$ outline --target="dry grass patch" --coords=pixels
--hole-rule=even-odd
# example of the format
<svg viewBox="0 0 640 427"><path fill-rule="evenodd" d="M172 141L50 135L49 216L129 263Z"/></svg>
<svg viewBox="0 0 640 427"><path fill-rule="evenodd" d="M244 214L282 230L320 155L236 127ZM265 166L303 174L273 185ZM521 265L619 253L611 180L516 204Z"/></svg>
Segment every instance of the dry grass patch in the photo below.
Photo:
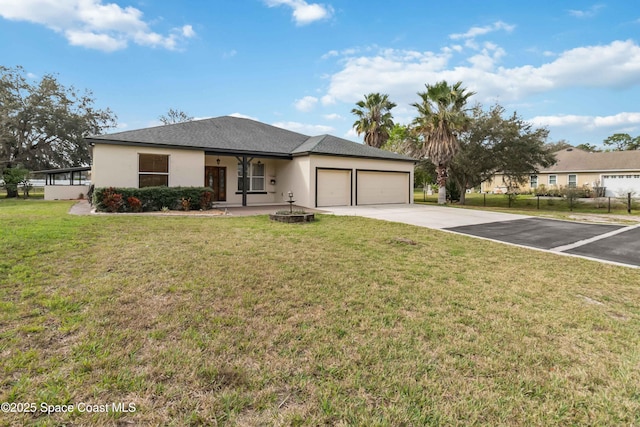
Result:
<svg viewBox="0 0 640 427"><path fill-rule="evenodd" d="M632 425L640 423L640 307L640 280L636 270L538 252L415 227L360 218L323 216L315 223L294 225L271 222L266 216L239 218L67 216L68 203L31 205L0 201L0 251L9 255L0 262L0 370L0 400L17 402L78 403L135 402L136 413L0 415L0 423L44 425L70 424L231 425Z"/></svg>

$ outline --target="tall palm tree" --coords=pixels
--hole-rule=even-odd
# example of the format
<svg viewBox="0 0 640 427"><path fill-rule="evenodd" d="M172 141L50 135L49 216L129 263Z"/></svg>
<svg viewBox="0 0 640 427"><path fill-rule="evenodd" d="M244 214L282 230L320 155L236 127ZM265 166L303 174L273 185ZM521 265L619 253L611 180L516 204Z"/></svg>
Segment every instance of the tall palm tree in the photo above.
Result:
<svg viewBox="0 0 640 427"><path fill-rule="evenodd" d="M446 191L447 171L449 164L459 149L458 135L468 127L469 120L465 108L468 98L475 94L461 87L462 82L458 82L451 86L444 80L433 85L426 85L426 91L417 93L421 98L421 102L412 104L418 111L418 116L413 123L415 131L422 137L422 143L420 149L420 157L426 157L436 166L437 178L437 183L439 187L438 204L446 204Z"/></svg>
<svg viewBox="0 0 640 427"><path fill-rule="evenodd" d="M364 140L365 144L378 148L382 147L389 137L389 134L394 125L390 111L396 104L390 101L388 94L372 93L365 95L364 100L359 101L355 104L360 108L353 108L351 112L359 118L353 125L358 135L364 132Z"/></svg>

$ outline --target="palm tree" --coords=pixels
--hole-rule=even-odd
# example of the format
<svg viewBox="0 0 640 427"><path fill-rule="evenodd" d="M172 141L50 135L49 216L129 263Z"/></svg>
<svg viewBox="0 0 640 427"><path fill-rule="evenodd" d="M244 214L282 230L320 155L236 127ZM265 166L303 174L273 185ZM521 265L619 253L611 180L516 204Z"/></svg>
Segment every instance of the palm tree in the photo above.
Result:
<svg viewBox="0 0 640 427"><path fill-rule="evenodd" d="M365 133L364 140L365 144L378 148L382 147L389 137L389 133L394 124L390 110L397 105L390 101L388 94L373 93L365 95L365 99L355 103L359 108L352 109L352 113L359 118L353 125L358 135Z"/></svg>
<svg viewBox="0 0 640 427"><path fill-rule="evenodd" d="M439 187L438 204L446 204L446 191L447 171L449 164L459 149L458 135L468 127L469 119L464 108L469 97L475 94L461 87L462 82L458 82L451 86L445 81L430 85L426 84L426 91L417 93L423 101L411 105L418 109L418 116L413 123L415 132L422 137L422 143L418 154L429 159L436 166L437 178L437 183Z"/></svg>

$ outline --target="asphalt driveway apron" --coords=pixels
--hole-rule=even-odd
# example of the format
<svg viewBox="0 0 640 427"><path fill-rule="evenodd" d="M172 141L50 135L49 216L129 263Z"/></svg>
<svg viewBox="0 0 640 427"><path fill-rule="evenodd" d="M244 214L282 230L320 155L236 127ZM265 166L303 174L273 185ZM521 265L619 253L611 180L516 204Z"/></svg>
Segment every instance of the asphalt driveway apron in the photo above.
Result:
<svg viewBox="0 0 640 427"><path fill-rule="evenodd" d="M592 224L540 218L526 218L509 221L445 228L445 230L529 247L559 252L635 266L640 266L640 227L636 226L628 227L617 225Z"/></svg>

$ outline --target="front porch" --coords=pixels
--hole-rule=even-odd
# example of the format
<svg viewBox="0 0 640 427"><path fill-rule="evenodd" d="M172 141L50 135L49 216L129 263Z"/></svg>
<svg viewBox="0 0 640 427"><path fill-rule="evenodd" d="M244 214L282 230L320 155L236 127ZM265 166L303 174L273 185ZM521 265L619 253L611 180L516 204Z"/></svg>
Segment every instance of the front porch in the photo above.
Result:
<svg viewBox="0 0 640 427"><path fill-rule="evenodd" d="M204 186L212 188L214 192L214 206L226 208L253 206L258 207L276 205L289 206L284 202L289 199L287 195L291 188L284 188L284 183L278 181L278 173L291 161L286 159L252 156L228 155L205 153Z"/></svg>

